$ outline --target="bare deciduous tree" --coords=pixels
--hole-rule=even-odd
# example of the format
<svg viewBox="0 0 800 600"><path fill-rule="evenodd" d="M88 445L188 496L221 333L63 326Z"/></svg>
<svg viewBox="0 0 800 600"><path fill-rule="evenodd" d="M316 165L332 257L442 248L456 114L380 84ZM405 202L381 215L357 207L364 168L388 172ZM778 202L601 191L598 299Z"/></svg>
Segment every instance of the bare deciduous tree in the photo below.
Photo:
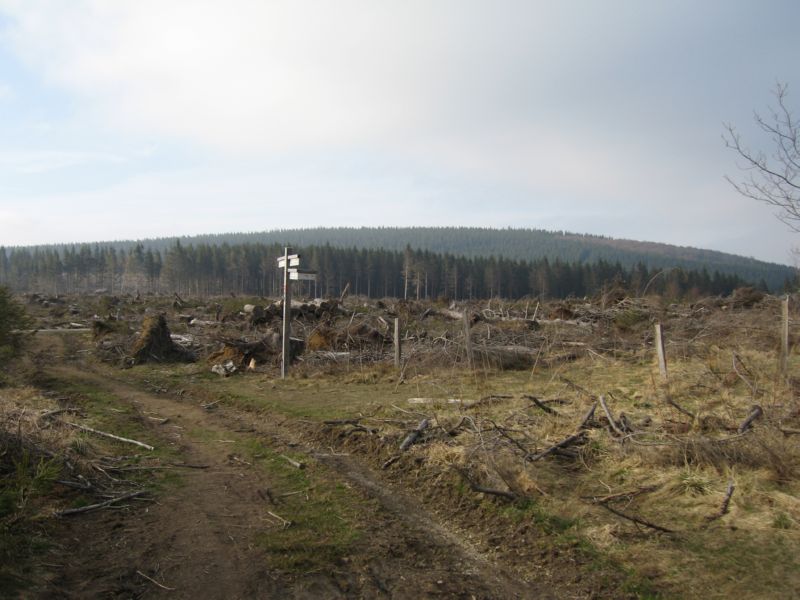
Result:
<svg viewBox="0 0 800 600"><path fill-rule="evenodd" d="M770 108L768 117L755 111L754 120L757 126L771 138L771 152L767 153L761 150L752 150L744 144L739 133L733 125L726 123L723 138L727 146L737 153L739 160L738 168L747 173L741 179L735 180L727 175L726 178L741 195L772 205L778 209L776 216L793 230L800 233L800 127L787 104L788 92L787 84L777 83L774 93L778 104Z"/></svg>

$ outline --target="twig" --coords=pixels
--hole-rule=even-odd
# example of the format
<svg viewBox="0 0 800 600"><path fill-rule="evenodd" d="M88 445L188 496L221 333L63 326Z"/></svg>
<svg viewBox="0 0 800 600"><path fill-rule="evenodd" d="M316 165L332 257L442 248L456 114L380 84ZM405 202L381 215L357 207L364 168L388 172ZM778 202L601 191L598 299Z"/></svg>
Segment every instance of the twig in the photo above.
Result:
<svg viewBox="0 0 800 600"><path fill-rule="evenodd" d="M150 577L145 574L139 570L137 570L136 573L137 574L154 584L160 588L169 591L175 591L176 588L169 587L162 584Z"/></svg>
<svg viewBox="0 0 800 600"><path fill-rule="evenodd" d="M137 491L131 492L110 499L100 503L62 511L56 513L57 516L66 516L79 514L99 509L104 508L120 501L136 497L147 493L146 489Z"/></svg>
<svg viewBox="0 0 800 600"><path fill-rule="evenodd" d="M267 511L268 514L274 518L279 520L282 523L284 530L292 525L292 522L283 518L276 514L271 511Z"/></svg>
<svg viewBox="0 0 800 600"><path fill-rule="evenodd" d="M384 470L386 469L400 459L400 455L399 454L391 457L382 464L381 469Z"/></svg>
<svg viewBox="0 0 800 600"><path fill-rule="evenodd" d="M675 531L660 526L647 521L638 517L626 514L614 508L607 503L600 503L597 505L601 506L610 512L622 518L643 526L666 533L675 533Z"/></svg>
<svg viewBox="0 0 800 600"><path fill-rule="evenodd" d="M733 480L730 480L728 484L725 496L722 503L719 511L713 515L706 517L706 522L711 522L722 517L723 516L728 513L731 500L733 494L735 490L735 485Z"/></svg>
<svg viewBox="0 0 800 600"><path fill-rule="evenodd" d="M608 495L601 497L591 496L593 497L584 497L592 500L593 503L598 504L602 504L622 498L632 498L642 494L654 491L661 486L656 485L641 487L636 490L617 493Z"/></svg>
<svg viewBox="0 0 800 600"><path fill-rule="evenodd" d="M71 413L75 414L84 412L80 408L76 407L67 407L51 410L41 414L38 418L38 420L43 421L63 413Z"/></svg>
<svg viewBox="0 0 800 600"><path fill-rule="evenodd" d="M109 433L94 429L90 427L70 422L66 422L64 423L70 426L105 437L119 441L136 445L151 451L155 449L153 446L132 439L126 438Z"/></svg>

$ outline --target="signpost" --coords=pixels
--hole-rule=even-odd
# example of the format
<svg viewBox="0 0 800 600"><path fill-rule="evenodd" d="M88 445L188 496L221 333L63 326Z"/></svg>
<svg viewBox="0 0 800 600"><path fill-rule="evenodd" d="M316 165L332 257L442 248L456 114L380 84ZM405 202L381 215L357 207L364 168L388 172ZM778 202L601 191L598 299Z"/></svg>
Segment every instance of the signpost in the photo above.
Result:
<svg viewBox="0 0 800 600"><path fill-rule="evenodd" d="M293 254L291 247L285 247L283 256L277 258L278 268L283 269L283 309L282 342L281 377L286 378L291 359L290 337L291 333L291 289L290 282L294 280L316 280L316 271L300 269L300 254Z"/></svg>

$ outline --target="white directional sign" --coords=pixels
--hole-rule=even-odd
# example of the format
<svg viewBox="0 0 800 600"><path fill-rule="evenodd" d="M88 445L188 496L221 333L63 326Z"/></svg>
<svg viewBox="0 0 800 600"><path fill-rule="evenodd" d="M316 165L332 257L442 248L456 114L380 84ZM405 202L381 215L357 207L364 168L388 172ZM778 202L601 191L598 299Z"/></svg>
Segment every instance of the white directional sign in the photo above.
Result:
<svg viewBox="0 0 800 600"><path fill-rule="evenodd" d="M300 256L296 254L287 257L288 259L289 267L299 267L300 263ZM285 268L286 264L286 259L283 257L278 257L277 261L278 263L278 268Z"/></svg>
<svg viewBox="0 0 800 600"><path fill-rule="evenodd" d="M292 280L316 280L316 272L312 272L302 271L298 269L289 269L289 278Z"/></svg>

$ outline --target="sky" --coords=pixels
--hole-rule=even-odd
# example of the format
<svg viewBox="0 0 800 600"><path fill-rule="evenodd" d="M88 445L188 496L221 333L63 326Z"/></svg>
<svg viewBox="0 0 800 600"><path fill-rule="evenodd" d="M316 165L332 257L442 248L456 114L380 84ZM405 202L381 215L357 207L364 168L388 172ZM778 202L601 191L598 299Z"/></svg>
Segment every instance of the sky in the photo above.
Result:
<svg viewBox="0 0 800 600"><path fill-rule="evenodd" d="M733 123L751 147L770 149L753 124L753 110L768 114L777 81L789 85L789 104L800 108L799 37L800 2L788 1L495 0L285 0L168 0L0 0L0 246L76 242L324 226L455 226L534 227L707 248L788 264L800 237L775 218L773 208L739 196L723 176L739 176L736 158L721 139L725 123Z"/></svg>

